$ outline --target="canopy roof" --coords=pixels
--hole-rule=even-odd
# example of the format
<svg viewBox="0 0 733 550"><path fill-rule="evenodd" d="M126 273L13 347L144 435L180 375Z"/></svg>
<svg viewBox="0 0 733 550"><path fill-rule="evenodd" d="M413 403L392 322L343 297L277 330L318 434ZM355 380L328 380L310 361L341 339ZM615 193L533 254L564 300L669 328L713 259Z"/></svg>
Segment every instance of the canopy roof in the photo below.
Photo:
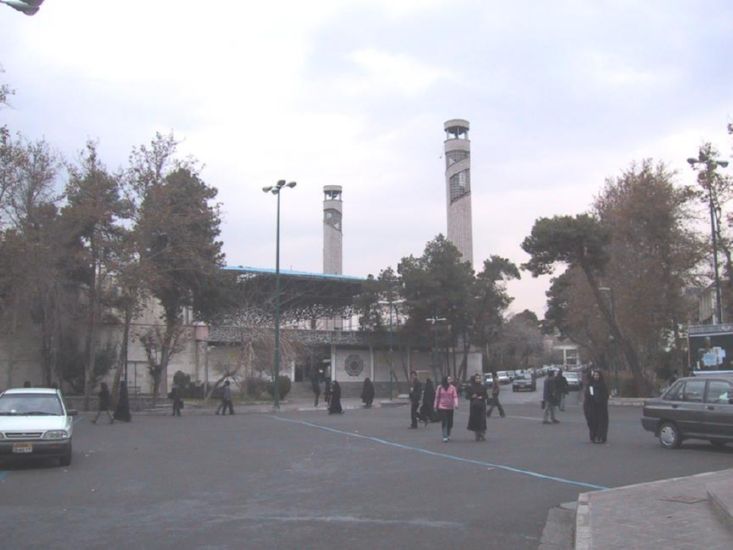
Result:
<svg viewBox="0 0 733 550"><path fill-rule="evenodd" d="M287 270L280 270L280 295L281 313L286 319L301 320L332 316L348 312L352 306L355 297L361 293L365 278L332 274L326 274ZM223 270L236 273L241 296L242 312L250 317L254 315L261 318L271 317L274 307L276 273L274 269L245 266L225 266Z"/></svg>

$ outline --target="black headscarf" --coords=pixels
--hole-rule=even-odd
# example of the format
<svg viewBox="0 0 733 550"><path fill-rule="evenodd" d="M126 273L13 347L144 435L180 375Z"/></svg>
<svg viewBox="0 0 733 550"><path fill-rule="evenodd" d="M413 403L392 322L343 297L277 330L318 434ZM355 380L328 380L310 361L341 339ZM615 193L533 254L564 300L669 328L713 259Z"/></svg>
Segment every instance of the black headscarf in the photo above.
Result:
<svg viewBox="0 0 733 550"><path fill-rule="evenodd" d="M448 377L444 375L441 381L441 386L442 386L444 390L448 390L449 386Z"/></svg>

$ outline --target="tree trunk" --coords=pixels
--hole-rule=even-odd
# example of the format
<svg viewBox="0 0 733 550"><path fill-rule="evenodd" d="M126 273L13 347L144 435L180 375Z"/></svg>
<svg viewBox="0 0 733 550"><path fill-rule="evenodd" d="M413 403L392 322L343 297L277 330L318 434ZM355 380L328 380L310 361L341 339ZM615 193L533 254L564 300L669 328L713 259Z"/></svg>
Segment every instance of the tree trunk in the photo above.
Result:
<svg viewBox="0 0 733 550"><path fill-rule="evenodd" d="M623 334L601 293L597 280L590 267L582 266L582 268L601 312L611 333L618 343L621 349L625 359L633 376L638 395L643 396L647 393L647 384L640 366L636 352L630 342Z"/></svg>
<svg viewBox="0 0 733 550"><path fill-rule="evenodd" d="M97 300L98 302L97 283L98 278L97 271L97 264L96 259L93 259L93 265L92 278L90 286L90 306L89 323L87 347L87 359L84 372L84 410L89 411L92 388L92 381L95 364L96 348L97 314Z"/></svg>

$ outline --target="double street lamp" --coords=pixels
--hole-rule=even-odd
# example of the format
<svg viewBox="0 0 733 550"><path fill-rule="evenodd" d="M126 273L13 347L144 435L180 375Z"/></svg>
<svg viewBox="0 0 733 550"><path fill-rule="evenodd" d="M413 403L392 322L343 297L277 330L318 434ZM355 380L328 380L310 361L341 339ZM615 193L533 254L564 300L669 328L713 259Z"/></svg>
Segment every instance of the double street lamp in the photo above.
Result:
<svg viewBox="0 0 733 550"><path fill-rule="evenodd" d="M713 195L713 187L714 181L717 176L715 170L719 167L724 168L728 166L728 161L720 161L710 157L710 153L703 148L699 151L698 158L688 158L687 161L694 170L700 164L701 168L699 180L703 187L707 190L710 214L711 232L713 252L714 277L715 291L716 296L715 309L716 323L723 323L722 311L721 288L719 274L717 247L717 240L718 228Z"/></svg>
<svg viewBox="0 0 733 550"><path fill-rule="evenodd" d="M33 15L39 11L40 7L44 0L0 0L0 4L5 4L29 16Z"/></svg>
<svg viewBox="0 0 733 550"><path fill-rule="evenodd" d="M271 193L277 196L276 237L276 261L275 284L275 328L273 390L273 405L275 409L279 409L279 383L280 361L280 194L282 189L286 187L291 188L296 187L296 182L292 181L286 183L286 180L279 180L276 185L272 186L263 187L263 192L267 193Z"/></svg>

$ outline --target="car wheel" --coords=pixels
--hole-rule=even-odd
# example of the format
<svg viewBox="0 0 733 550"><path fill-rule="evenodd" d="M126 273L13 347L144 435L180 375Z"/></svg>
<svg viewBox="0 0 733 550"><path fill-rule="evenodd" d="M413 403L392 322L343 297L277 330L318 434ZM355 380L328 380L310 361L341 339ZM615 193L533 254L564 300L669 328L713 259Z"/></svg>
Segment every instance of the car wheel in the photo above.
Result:
<svg viewBox="0 0 733 550"><path fill-rule="evenodd" d="M65 455L64 455L59 459L60 465L65 467L70 465L72 461L72 448L70 444L68 448L68 449Z"/></svg>
<svg viewBox="0 0 733 550"><path fill-rule="evenodd" d="M665 448L670 449L678 448L681 444L681 435L676 425L671 422L665 422L660 426L658 435L660 444Z"/></svg>
<svg viewBox="0 0 733 550"><path fill-rule="evenodd" d="M717 448L723 448L726 444L726 442L722 440L716 439L712 439L711 438L710 443Z"/></svg>

